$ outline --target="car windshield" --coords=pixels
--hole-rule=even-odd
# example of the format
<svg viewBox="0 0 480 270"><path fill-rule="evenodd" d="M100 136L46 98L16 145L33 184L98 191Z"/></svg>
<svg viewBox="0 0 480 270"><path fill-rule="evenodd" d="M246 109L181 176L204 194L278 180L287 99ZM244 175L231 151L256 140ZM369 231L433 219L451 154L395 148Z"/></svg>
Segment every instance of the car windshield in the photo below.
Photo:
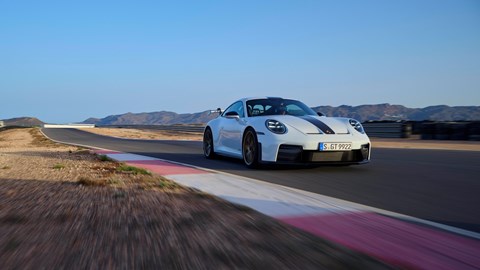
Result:
<svg viewBox="0 0 480 270"><path fill-rule="evenodd" d="M313 115L317 115L313 110L301 102L299 101L286 99L276 98L269 98L265 99L260 99L250 100L246 102L249 117L261 116L272 115L289 115L298 116Z"/></svg>

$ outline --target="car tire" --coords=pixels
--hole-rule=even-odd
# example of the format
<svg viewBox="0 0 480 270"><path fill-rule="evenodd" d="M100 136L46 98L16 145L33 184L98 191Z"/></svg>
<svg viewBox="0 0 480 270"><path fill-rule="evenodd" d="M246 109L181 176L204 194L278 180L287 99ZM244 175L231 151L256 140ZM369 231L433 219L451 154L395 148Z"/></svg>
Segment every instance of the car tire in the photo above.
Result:
<svg viewBox="0 0 480 270"><path fill-rule="evenodd" d="M244 133L244 134L242 142L242 152L243 160L245 164L248 168L258 168L259 166L259 161L258 159L259 155L258 142L256 133L252 128L248 128Z"/></svg>
<svg viewBox="0 0 480 270"><path fill-rule="evenodd" d="M216 155L214 151L213 137L212 132L210 128L206 128L204 133L203 140L203 146L204 156L208 159L213 159L217 156Z"/></svg>

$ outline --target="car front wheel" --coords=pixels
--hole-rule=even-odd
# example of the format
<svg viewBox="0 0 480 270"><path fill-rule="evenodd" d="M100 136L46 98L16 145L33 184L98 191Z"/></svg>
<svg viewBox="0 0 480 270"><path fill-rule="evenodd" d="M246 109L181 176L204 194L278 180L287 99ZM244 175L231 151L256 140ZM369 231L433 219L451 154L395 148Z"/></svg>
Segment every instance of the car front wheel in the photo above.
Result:
<svg viewBox="0 0 480 270"><path fill-rule="evenodd" d="M215 158L214 148L213 141L213 137L212 132L210 128L207 128L204 133L203 140L203 144L204 156L209 159L211 159Z"/></svg>
<svg viewBox="0 0 480 270"><path fill-rule="evenodd" d="M254 130L252 129L247 129L243 137L242 150L243 159L246 166L250 168L257 168L259 164L258 159L259 152L258 145L257 136Z"/></svg>

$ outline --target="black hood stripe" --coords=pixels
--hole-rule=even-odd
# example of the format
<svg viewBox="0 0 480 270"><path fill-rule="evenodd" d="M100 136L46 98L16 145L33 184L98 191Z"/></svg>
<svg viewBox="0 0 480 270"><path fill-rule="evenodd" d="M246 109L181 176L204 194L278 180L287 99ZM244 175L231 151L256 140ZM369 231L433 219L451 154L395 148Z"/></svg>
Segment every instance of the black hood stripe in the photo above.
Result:
<svg viewBox="0 0 480 270"><path fill-rule="evenodd" d="M308 116L302 116L299 118L301 118L309 122L314 125L322 131L323 133L328 134L335 134L335 132L327 125L321 121L315 118Z"/></svg>

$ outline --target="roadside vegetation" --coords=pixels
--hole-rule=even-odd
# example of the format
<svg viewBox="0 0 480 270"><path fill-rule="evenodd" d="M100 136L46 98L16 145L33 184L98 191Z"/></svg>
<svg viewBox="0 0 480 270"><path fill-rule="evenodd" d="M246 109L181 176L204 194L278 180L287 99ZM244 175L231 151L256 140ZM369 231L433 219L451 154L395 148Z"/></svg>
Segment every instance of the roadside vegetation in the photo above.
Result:
<svg viewBox="0 0 480 270"><path fill-rule="evenodd" d="M131 166L124 164L120 164L122 165L118 166L117 170L123 172L129 172L135 174L148 175L152 175L152 173L142 168L138 168L133 166Z"/></svg>
<svg viewBox="0 0 480 270"><path fill-rule="evenodd" d="M65 165L59 163L57 164L56 164L51 168L56 169L64 169L65 167Z"/></svg>
<svg viewBox="0 0 480 270"><path fill-rule="evenodd" d="M110 158L106 155L98 155L99 160L105 162L113 162L113 159Z"/></svg>

